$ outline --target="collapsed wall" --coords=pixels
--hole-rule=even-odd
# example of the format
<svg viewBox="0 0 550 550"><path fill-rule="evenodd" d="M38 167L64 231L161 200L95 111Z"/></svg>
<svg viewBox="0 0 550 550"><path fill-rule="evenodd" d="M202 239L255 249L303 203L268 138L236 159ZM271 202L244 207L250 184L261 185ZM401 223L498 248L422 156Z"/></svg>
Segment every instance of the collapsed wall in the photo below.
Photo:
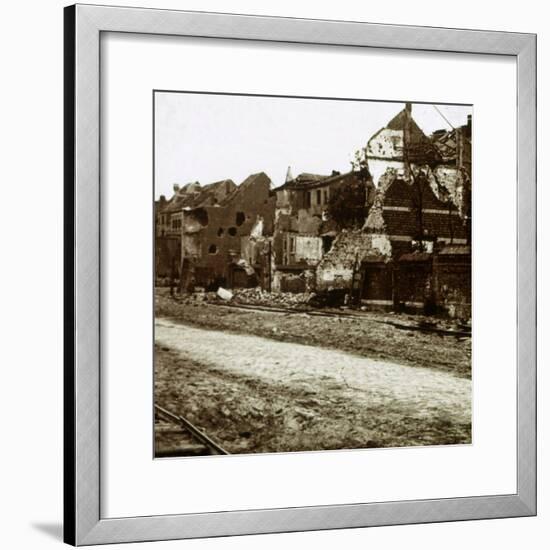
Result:
<svg viewBox="0 0 550 550"><path fill-rule="evenodd" d="M383 262L391 260L391 243L386 235L373 233L367 233L361 230L343 230L335 239L330 250L325 255L318 265L316 275L316 285L317 291L351 288L354 273L360 269L362 262L375 259Z"/></svg>

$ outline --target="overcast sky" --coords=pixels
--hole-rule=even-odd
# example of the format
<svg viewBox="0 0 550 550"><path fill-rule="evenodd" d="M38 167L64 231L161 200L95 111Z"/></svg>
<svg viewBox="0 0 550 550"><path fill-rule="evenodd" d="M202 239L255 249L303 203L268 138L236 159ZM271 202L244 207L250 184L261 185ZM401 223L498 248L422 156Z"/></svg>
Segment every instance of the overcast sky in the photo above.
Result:
<svg viewBox="0 0 550 550"><path fill-rule="evenodd" d="M164 92L156 92L155 97L155 197L162 195L171 196L174 182L183 185L191 181L199 181L202 185L227 178L239 184L250 174L263 171L272 179L274 186L282 185L289 165L294 176L302 172L330 174L332 170L348 171L355 151L366 145L368 139L404 107L405 103L237 96ZM450 127L432 105L413 103L412 116L427 135L437 129ZM454 127L465 124L472 107L439 105L439 109Z"/></svg>

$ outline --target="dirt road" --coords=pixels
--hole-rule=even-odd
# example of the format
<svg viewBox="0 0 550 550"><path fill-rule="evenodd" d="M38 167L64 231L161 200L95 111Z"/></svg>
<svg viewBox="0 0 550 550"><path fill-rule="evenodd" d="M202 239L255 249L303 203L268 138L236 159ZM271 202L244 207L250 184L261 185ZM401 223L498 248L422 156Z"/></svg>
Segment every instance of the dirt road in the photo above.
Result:
<svg viewBox="0 0 550 550"><path fill-rule="evenodd" d="M227 423L222 422L224 416L231 416L233 422L250 424L255 432L268 427L273 433L263 433L256 443L249 441L239 447L250 452L369 446L390 446L470 442L471 381L445 372L375 360L340 351L246 335L196 328L161 318L156 321L155 341L160 352L171 353L170 358L165 357L157 374L161 382L157 397L160 401L168 394L184 408L192 404L191 412L179 410L180 414L190 414L207 426L209 430L219 430L219 436L230 446L234 435L229 434ZM208 394L207 399L216 404L207 411L201 411L200 387Z"/></svg>
<svg viewBox="0 0 550 550"><path fill-rule="evenodd" d="M417 324L422 318L417 316L400 315L355 311L353 317L319 317L297 312L279 313L256 310L245 310L229 307L220 307L219 303L198 302L197 296L171 297L157 290L155 304L155 313L158 318L169 319L192 327L256 336L276 341L314 346L346 352L372 359L403 365L427 367L452 373L456 376L471 379L471 338L448 336L427 332L407 330L391 324L396 323L404 327Z"/></svg>

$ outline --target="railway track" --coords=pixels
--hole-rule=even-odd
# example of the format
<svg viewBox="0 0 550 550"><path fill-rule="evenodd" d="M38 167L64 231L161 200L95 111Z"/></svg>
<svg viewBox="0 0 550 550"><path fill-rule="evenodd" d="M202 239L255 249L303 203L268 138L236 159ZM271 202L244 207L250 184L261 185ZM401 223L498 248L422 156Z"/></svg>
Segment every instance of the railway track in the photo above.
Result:
<svg viewBox="0 0 550 550"><path fill-rule="evenodd" d="M231 453L227 451L205 433L184 417L176 414L156 404L155 405L155 458L214 455L227 455Z"/></svg>
<svg viewBox="0 0 550 550"><path fill-rule="evenodd" d="M278 313L290 315L292 314L299 315L299 314L312 316L327 317L337 317L360 318L360 315L346 312L331 312L306 309L295 309L282 307L244 304L234 304L212 302L208 303L217 307L255 311L260 311L274 313Z"/></svg>
<svg viewBox="0 0 550 550"><path fill-rule="evenodd" d="M348 312L333 312L314 310L285 308L283 307L255 305L247 304L224 304L211 302L210 305L224 308L285 314L286 315L299 314L311 316L334 318L363 319L366 317L360 313ZM373 322L389 325L395 328L403 330L417 331L427 333L434 333L442 336L467 337L471 337L471 329L462 328L458 329L453 329L441 328L433 324L427 324L419 322L413 323L408 323L374 319L372 317L368 319Z"/></svg>

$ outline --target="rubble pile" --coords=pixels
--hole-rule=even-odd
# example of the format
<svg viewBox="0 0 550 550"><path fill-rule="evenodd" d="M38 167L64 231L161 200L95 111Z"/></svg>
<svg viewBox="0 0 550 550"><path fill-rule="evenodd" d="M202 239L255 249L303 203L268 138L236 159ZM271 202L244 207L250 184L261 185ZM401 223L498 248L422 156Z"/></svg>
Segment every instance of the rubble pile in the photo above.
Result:
<svg viewBox="0 0 550 550"><path fill-rule="evenodd" d="M258 287L254 288L240 289L234 291L233 302L243 304L280 307L294 307L305 306L315 294L310 292L300 293L276 292L269 292Z"/></svg>
<svg viewBox="0 0 550 550"><path fill-rule="evenodd" d="M206 291L201 288L196 288L194 292L180 294L175 292L172 299L179 304L192 305L199 305L203 303L232 304L253 305L267 307L296 308L305 308L315 295L314 293L307 293L270 292L262 289L259 287L228 290L221 287L215 292ZM168 297L168 292L164 289L160 294Z"/></svg>

